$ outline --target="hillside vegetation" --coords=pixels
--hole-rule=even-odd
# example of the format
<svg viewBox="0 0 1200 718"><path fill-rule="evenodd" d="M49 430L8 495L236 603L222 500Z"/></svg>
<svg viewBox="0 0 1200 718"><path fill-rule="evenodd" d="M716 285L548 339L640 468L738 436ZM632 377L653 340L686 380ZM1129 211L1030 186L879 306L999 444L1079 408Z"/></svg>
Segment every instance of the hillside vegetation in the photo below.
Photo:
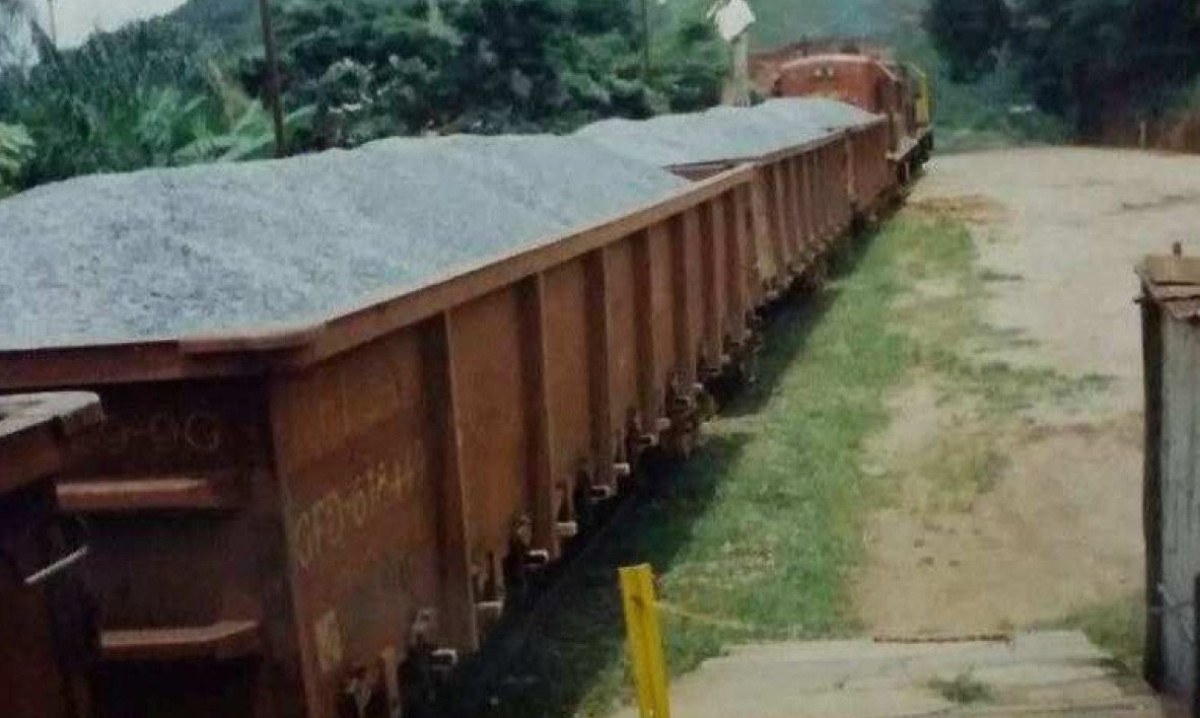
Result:
<svg viewBox="0 0 1200 718"><path fill-rule="evenodd" d="M649 0L650 66L644 66L641 3L636 0L273 0L290 153L354 146L384 136L430 132L564 131L597 118L695 110L716 103L729 60L705 16L711 0ZM30 69L16 64L0 72L0 194L86 173L264 157L274 152L271 125L263 106L264 72L256 4L250 0L192 0L167 17L95 36L80 48L56 53L45 41L39 45L42 61ZM753 0L759 20L752 33L756 47L767 48L806 37L866 36L894 47L902 59L914 61L932 72L942 149L1061 135L1060 125L1034 110L1014 71L1003 65L976 83L951 83L921 24L927 0ZM20 7L11 0L0 0L9 13Z"/></svg>
<svg viewBox="0 0 1200 718"><path fill-rule="evenodd" d="M1106 141L1124 128L1160 119L1194 96L1189 90L1200 76L1200 15L1193 4L1169 0L931 0L927 25L933 41L954 76L968 80L986 76L994 70L1012 73L1040 110L1067 121L1078 139Z"/></svg>
<svg viewBox="0 0 1200 718"><path fill-rule="evenodd" d="M358 145L381 137L428 132L558 131L608 116L645 117L656 113L689 111L716 103L725 71L724 49L703 18L685 19L656 34L652 66L644 67L635 5L597 0L443 0L435 16L426 0L275 0L274 13L291 153ZM59 52L43 46L41 62L30 69L12 65L0 75L0 121L9 140L0 145L0 193L86 173L266 156L272 152L270 125L262 108L266 71L248 0L195 0L167 17L96 35L79 49Z"/></svg>

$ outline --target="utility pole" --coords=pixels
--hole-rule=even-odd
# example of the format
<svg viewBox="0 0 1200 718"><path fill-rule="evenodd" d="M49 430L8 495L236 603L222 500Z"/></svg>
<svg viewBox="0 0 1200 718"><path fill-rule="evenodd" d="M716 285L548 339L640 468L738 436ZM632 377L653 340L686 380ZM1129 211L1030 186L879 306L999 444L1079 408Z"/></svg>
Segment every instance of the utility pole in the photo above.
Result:
<svg viewBox="0 0 1200 718"><path fill-rule="evenodd" d="M58 46L57 23L56 19L55 0L47 0L49 33L52 42L57 49Z"/></svg>
<svg viewBox="0 0 1200 718"><path fill-rule="evenodd" d="M730 105L744 107L750 105L749 50L749 31L744 31L731 42L732 60L731 92Z"/></svg>
<svg viewBox="0 0 1200 718"><path fill-rule="evenodd" d="M275 139L275 154L279 159L287 155L285 135L278 62L273 23L270 13L269 0L258 0L266 66L266 99L272 115Z"/></svg>
<svg viewBox="0 0 1200 718"><path fill-rule="evenodd" d="M441 12L439 0L427 0L427 19L430 29L437 31L441 29L443 25L443 17Z"/></svg>
<svg viewBox="0 0 1200 718"><path fill-rule="evenodd" d="M651 67L651 30L649 0L640 0L641 7L642 23L643 79L649 82Z"/></svg>

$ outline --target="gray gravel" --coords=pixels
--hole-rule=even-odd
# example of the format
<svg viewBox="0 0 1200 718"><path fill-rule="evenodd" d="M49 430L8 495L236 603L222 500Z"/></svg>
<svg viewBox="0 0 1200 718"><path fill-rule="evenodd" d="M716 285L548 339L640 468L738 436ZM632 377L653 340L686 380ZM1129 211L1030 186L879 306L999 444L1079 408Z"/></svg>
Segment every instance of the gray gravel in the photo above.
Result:
<svg viewBox="0 0 1200 718"><path fill-rule="evenodd" d="M866 111L856 106L828 98L814 97L802 98L778 98L770 100L752 108L753 112L763 115L776 117L781 120L812 123L832 130L849 129L863 126L879 120L881 116Z"/></svg>
<svg viewBox="0 0 1200 718"><path fill-rule="evenodd" d="M703 112L660 116L641 121L607 120L588 125L576 133L628 158L652 163L662 167L719 162L756 157L827 136L833 132L872 121L875 116L850 105L822 98L789 98L773 100L751 108L718 107Z"/></svg>
<svg viewBox="0 0 1200 718"><path fill-rule="evenodd" d="M381 293L419 286L440 275L479 263L570 229L626 213L677 191L686 182L649 164L628 162L590 142L551 136L390 139L352 151L334 151L282 160L91 176L35 189L0 203L0 350L123 341L221 331L324 317Z"/></svg>

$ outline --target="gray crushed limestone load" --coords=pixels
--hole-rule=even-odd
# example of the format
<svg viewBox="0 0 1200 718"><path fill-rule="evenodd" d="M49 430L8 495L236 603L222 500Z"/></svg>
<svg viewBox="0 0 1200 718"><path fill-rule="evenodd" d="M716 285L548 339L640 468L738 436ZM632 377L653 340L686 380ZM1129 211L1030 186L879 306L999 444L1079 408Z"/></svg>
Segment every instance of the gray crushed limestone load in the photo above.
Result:
<svg viewBox="0 0 1200 718"><path fill-rule="evenodd" d="M686 186L686 181L651 166L627 161L589 142L550 136L429 138L381 141L353 151L332 151L283 160L213 165L84 177L38 188L0 202L0 350L103 343L223 332L324 318L387 292L394 294L588 224L615 217L660 200Z"/></svg>
<svg viewBox="0 0 1200 718"><path fill-rule="evenodd" d="M366 145L365 151L402 154L417 146L436 146L439 155L455 172L487 185L493 191L541 214L552 216L567 226L590 224L605 217L625 214L640 206L650 204L667 190L685 187L687 183L672 176L668 184L662 171L642 163L631 164L627 159L576 138L549 136L509 136L489 137L460 135L435 139L405 138L386 140Z"/></svg>
<svg viewBox="0 0 1200 718"><path fill-rule="evenodd" d="M730 137L730 146L744 147L746 151L752 153L743 156L753 157L827 138L832 134L829 129L816 122L811 122L803 117L784 117L756 112L754 108L726 107L714 107L703 113L706 122L712 126L714 132L721 132Z"/></svg>
<svg viewBox="0 0 1200 718"><path fill-rule="evenodd" d="M781 119L809 123L833 130L852 129L871 124L883 118L851 104L827 98L817 97L774 98L754 107L752 111L758 114L777 117Z"/></svg>
<svg viewBox="0 0 1200 718"><path fill-rule="evenodd" d="M581 128L575 135L589 139L618 154L664 167L725 162L742 159L750 159L829 136L833 131L817 117L809 118L795 112L760 112L753 108L718 107L702 112L659 116L645 120L604 120Z"/></svg>
<svg viewBox="0 0 1200 718"><path fill-rule="evenodd" d="M587 125L577 130L574 136L589 140L630 160L647 163L658 168L684 163L683 158L692 157L702 150L697 142L689 142L688 128L680 127L692 121L692 115L669 115L647 120L609 119Z"/></svg>

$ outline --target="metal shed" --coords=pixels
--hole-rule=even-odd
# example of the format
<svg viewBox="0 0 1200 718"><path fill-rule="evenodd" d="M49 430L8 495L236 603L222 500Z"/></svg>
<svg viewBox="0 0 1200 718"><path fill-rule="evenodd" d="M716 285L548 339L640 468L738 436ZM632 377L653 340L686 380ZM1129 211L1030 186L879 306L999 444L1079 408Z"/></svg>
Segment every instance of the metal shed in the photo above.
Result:
<svg viewBox="0 0 1200 718"><path fill-rule="evenodd" d="M1200 705L1197 677L1197 631L1200 626L1200 516L1200 307L1200 259L1180 256L1150 256L1137 268L1142 284L1141 308L1143 328L1145 411L1144 527L1145 531L1147 628L1144 666L1147 680L1156 688L1191 706L1195 716Z"/></svg>

